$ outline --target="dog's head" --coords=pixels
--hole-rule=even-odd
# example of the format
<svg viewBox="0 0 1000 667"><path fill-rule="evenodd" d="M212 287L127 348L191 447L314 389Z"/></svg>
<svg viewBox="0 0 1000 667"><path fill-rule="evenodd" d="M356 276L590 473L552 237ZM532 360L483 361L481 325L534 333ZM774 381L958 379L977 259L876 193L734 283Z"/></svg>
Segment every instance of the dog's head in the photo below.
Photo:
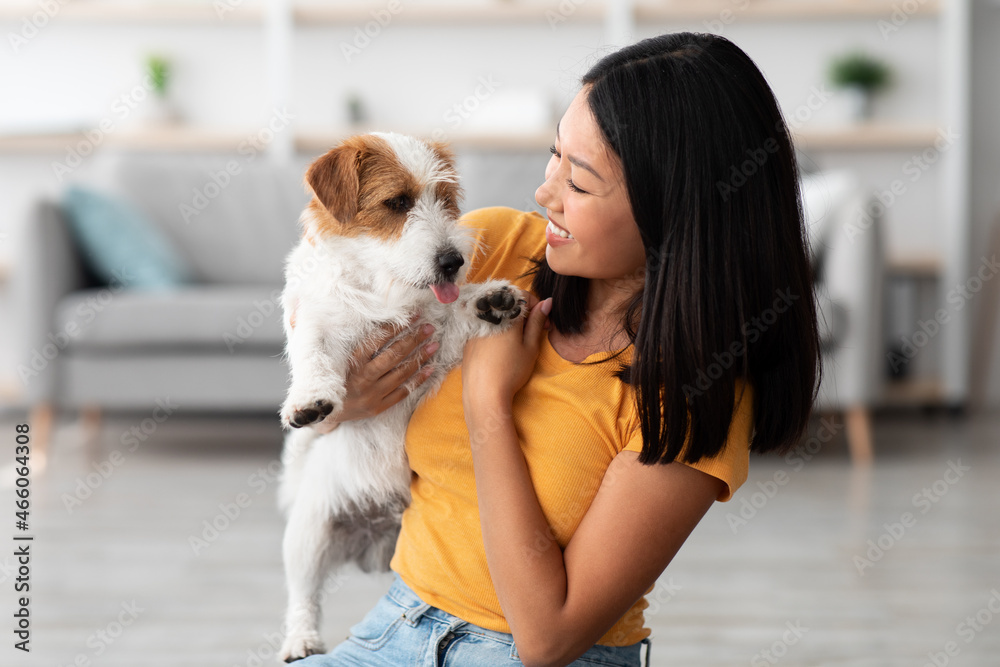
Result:
<svg viewBox="0 0 1000 667"><path fill-rule="evenodd" d="M303 219L307 238L324 240L351 239L366 266L385 273L389 280L402 281L416 288L430 288L441 303L450 303L458 297L458 286L467 271L466 260L471 250L472 240L468 230L458 224L460 189L452 155L445 146L394 133L372 133L349 138L313 162L304 179L314 195Z"/></svg>

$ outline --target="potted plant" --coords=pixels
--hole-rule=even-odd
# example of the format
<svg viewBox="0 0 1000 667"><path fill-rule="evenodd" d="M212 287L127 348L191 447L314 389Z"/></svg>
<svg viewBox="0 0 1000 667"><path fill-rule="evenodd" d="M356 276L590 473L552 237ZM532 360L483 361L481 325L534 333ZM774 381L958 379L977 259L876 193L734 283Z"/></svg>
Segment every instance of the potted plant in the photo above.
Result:
<svg viewBox="0 0 1000 667"><path fill-rule="evenodd" d="M179 115L169 99L169 87L171 79L172 67L168 59L159 55L151 55L146 58L145 67L148 80L153 94L149 102L148 111L148 119L152 122L162 124L170 124L179 122Z"/></svg>
<svg viewBox="0 0 1000 667"><path fill-rule="evenodd" d="M832 61L829 72L830 79L835 87L842 88L849 97L851 105L851 115L853 120L858 121L870 120L872 113L872 103L874 94L888 85L891 79L891 70L888 65L874 57L860 51L855 51L836 58Z"/></svg>

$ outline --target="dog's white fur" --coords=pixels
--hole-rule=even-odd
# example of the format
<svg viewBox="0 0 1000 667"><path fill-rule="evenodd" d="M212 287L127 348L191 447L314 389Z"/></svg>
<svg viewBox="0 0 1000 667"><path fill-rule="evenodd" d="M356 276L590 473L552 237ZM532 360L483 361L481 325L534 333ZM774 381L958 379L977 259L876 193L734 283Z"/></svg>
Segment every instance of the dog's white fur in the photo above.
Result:
<svg viewBox="0 0 1000 667"><path fill-rule="evenodd" d="M366 571L387 570L398 534L400 517L409 500L410 473L404 449L405 427L419 400L438 388L448 370L460 363L466 341L503 330L526 312L523 294L504 280L462 286L474 252L473 231L457 223L457 204L442 201L442 184L452 184L451 192L457 194L457 175L447 150L407 136L382 133L355 138L352 145L359 184L331 167L335 149L312 165L306 179L316 197L303 214L304 238L287 258L286 286L281 299L292 383L281 412L283 426L299 426L286 435L278 502L288 517L283 550L289 597L286 619L286 638L279 657L288 662L324 650L318 631L322 586L331 569L352 561ZM425 383L414 388L404 400L375 417L345 422L324 436L313 428L327 417L334 420L343 404L349 360L356 349L386 323L405 325L416 312L423 313L414 328L432 322L440 348L432 359L433 373ZM400 225L357 233L323 203L345 193L316 191L325 188L365 189L365 150L383 148L387 143L402 170L411 177L412 206ZM459 270L442 283L441 256L457 250L464 262ZM462 287L453 303L440 303L428 285L453 283ZM367 196L368 205L381 206L377 196ZM392 183L378 185L391 197ZM340 233L330 233L332 222L340 223ZM349 182L330 181L334 172ZM336 159L344 160L343 144Z"/></svg>

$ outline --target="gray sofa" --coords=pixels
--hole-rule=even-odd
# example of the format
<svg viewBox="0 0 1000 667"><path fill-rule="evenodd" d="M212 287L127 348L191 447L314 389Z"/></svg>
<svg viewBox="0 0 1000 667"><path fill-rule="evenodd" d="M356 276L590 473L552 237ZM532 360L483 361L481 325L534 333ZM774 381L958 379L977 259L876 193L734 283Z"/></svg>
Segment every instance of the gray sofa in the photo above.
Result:
<svg viewBox="0 0 1000 667"><path fill-rule="evenodd" d="M306 161L279 169L262 159L247 165L199 214L185 221L179 205L189 203L227 159L172 159L136 156L121 161L112 179L117 187L172 239L195 270L198 284L165 292L143 292L96 286L83 265L58 205L41 201L29 233L21 274L24 309L20 319L27 324L26 367L39 369L23 383L27 400L43 422L59 409L81 410L92 415L111 409L150 413L165 398L184 411L276 413L285 393L287 371L282 357L283 339L277 296L281 288L283 260L298 238L297 216L308 199L301 182ZM853 458L870 459L872 448L868 410L880 395L884 360L881 330L882 250L878 219L851 240L843 228L856 222L869 198L849 172L804 177L805 205L815 259L819 267L818 293L826 375L817 410L844 414ZM515 193L533 193L545 163L544 156L483 154L460 155L459 166L467 193L466 210L493 203L529 208L532 201ZM72 337L65 332L75 323L78 329Z"/></svg>
<svg viewBox="0 0 1000 667"><path fill-rule="evenodd" d="M244 165L242 171L196 215L185 220L179 205L191 203L196 189L203 192L219 162L201 160L180 164L139 157L120 162L115 179L117 188L172 240L193 269L197 283L168 291L139 291L99 285L87 270L58 204L41 201L29 229L19 282L28 344L21 372L26 400L46 418L54 409L86 410L113 409L148 413L166 398L186 412L251 411L276 413L285 391L287 371L282 357L283 339L278 302L285 256L298 239L297 216L309 198L304 194L301 168L276 169L264 163Z"/></svg>

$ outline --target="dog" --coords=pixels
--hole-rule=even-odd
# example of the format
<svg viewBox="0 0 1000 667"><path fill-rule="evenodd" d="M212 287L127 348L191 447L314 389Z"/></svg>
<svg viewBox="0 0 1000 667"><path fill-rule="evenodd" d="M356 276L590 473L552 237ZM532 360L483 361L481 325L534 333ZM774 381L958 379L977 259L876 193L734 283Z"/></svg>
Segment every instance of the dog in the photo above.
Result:
<svg viewBox="0 0 1000 667"><path fill-rule="evenodd" d="M313 196L300 218L304 236L288 256L285 268L286 284L280 298L291 381L279 416L286 433L278 498L287 519L283 542L283 555L289 599L281 658L287 663L325 650L318 631L322 587L331 570L354 561L363 572L387 571L398 535L401 516L409 501L410 471L403 446L407 423L419 400L439 387L446 373L460 362L467 340L504 331L527 313L525 294L505 280L462 285L476 249L474 231L459 223L460 187L453 156L445 145L394 133L373 133L350 137L308 166L304 181ZM419 312L414 328L429 322L436 328L430 339L440 344L428 378L420 387L411 378L408 397L375 417L345 422L323 435L314 427L340 413L345 396L345 383L353 352L386 324L406 325Z"/></svg>

